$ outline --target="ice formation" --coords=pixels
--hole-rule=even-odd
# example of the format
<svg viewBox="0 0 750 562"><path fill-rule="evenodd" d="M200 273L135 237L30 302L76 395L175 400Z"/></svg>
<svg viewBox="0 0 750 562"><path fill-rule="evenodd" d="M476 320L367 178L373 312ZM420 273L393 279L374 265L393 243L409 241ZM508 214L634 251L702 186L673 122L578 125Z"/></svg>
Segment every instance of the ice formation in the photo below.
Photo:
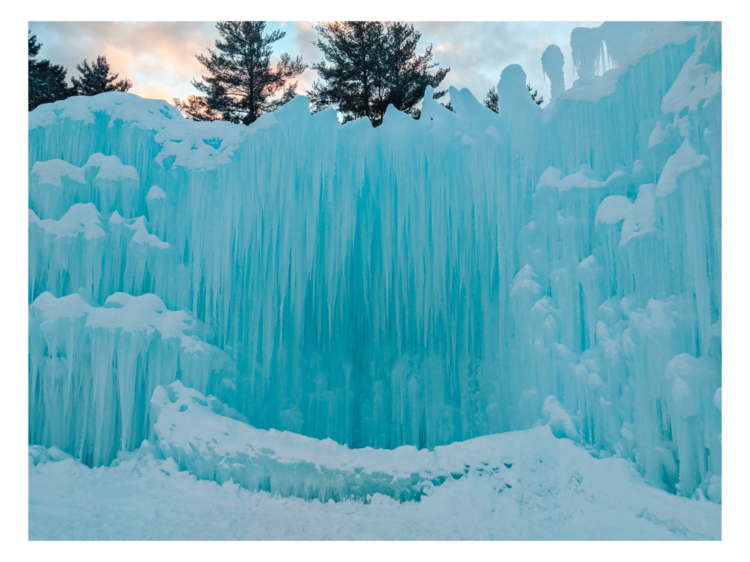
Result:
<svg viewBox="0 0 750 562"><path fill-rule="evenodd" d="M232 376L232 367L225 353L199 339L194 333L203 331L187 313L168 311L159 297L153 294L134 296L123 293L112 294L101 307L90 306L77 292L58 299L46 291L35 300L30 309L30 440L34 443L51 443L91 464L108 464L120 450L131 450L152 433L149 409L144 407L159 384L168 384L178 378L195 389L205 392L209 389L220 394L223 387L233 387L233 382L222 375Z"/></svg>
<svg viewBox="0 0 750 562"><path fill-rule="evenodd" d="M451 89L452 113L426 95L419 121L389 107L382 126L374 130L366 119L340 125L333 110L311 115L302 96L249 126L187 121L169 104L122 93L73 98L37 108L29 118L30 230L30 443L56 447L93 465L105 464L148 438L173 447L148 405L175 381L202 394L214 394L258 431L273 429L336 442L342 449L415 447L414 459L453 442L549 423L556 435L577 440L597 455L632 459L648 482L684 496L704 495L720 502L721 479L721 275L721 25L618 23L573 31L572 46L579 81L563 92L560 62L549 48L544 67L553 84L553 101L542 109L529 98L524 70L516 64L503 70L499 84L499 114L489 111L467 90ZM356 495L355 487L334 485L329 497ZM193 467L219 478L218 464Z"/></svg>
<svg viewBox="0 0 750 562"><path fill-rule="evenodd" d="M482 471L498 472L503 465L502 451L478 440L456 446L436 447L433 452L406 445L389 451L370 448L350 449L329 439L320 440L289 432L257 429L247 424L244 416L223 404L213 396L207 397L177 381L166 387L158 386L151 401L152 416L160 453L199 478L221 482L233 481L252 491L263 490L282 495L322 500L363 499L378 493L403 501L418 499L431 487L442 484L448 478L459 479L467 473L472 465Z"/></svg>
<svg viewBox="0 0 750 562"><path fill-rule="evenodd" d="M542 56L543 74L550 79L550 88L551 92L550 101L556 100L565 91L564 70L564 56L558 45L550 45L545 51Z"/></svg>

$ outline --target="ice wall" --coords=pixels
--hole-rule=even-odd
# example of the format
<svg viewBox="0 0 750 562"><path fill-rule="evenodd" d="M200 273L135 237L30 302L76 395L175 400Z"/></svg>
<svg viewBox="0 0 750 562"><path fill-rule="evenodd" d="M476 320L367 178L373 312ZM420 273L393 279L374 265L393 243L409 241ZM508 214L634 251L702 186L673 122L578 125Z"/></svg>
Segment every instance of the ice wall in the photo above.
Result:
<svg viewBox="0 0 750 562"><path fill-rule="evenodd" d="M92 465L107 464L115 458L118 450L132 450L153 432L147 404L157 385L170 383L177 378L199 391L222 394L226 387L232 388L232 366L224 352L207 344L194 334L198 324L186 313L168 311L159 297L150 293L137 297L118 292L107 298L102 307L91 306L77 292L58 299L46 291L34 301L30 308L30 392L29 434L31 443L56 446Z"/></svg>
<svg viewBox="0 0 750 562"><path fill-rule="evenodd" d="M419 121L389 107L382 126L374 130L366 119L339 126L333 110L311 115L302 96L248 127L186 121L168 104L123 93L76 98L40 107L30 114L30 303L55 298L88 298L94 311L116 293L160 299L165 311L187 310L195 322L191 335L227 357L224 368L203 368L189 384L174 337L135 350L124 330L106 338L128 358L132 387L92 355L99 332L65 319L65 346L45 340L50 322L31 320L31 381L60 380L65 357L124 387L109 399L135 396L104 434L69 416L83 416L76 406L51 414L31 386L32 443L53 444L74 455L88 442L90 462L105 462L117 449L133 447L148 430L148 390L176 379L205 393L213 380L225 380L222 398L257 428L286 430L355 447L433 447L486 434L531 427L550 412L549 395L574 416L580 440L603 454L633 459L650 482L683 495L703 494L720 472L720 413L712 398L721 384L721 38L719 24L605 25L572 37L580 80L543 110L529 99L524 71L515 64L503 70L498 86L499 114L489 111L467 90L451 90L454 114L426 96ZM597 77L604 44L613 67ZM118 428L137 418L136 431Z"/></svg>

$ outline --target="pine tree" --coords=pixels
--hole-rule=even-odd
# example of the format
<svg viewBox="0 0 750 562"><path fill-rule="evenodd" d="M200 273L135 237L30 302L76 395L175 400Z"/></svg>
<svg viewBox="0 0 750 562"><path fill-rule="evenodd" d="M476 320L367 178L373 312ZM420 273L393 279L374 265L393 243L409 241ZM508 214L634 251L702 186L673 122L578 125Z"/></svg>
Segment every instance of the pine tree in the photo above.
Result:
<svg viewBox="0 0 750 562"><path fill-rule="evenodd" d="M493 111L493 112L498 113L499 109L498 107L499 95L497 89L493 86L488 92L484 101L484 105Z"/></svg>
<svg viewBox="0 0 750 562"><path fill-rule="evenodd" d="M543 102L543 96L538 95L538 90L534 89L532 92L532 87L530 83L527 83L527 88L531 95L532 99L537 105L541 105Z"/></svg>
<svg viewBox="0 0 750 562"><path fill-rule="evenodd" d="M110 67L105 56L98 56L95 62L90 66L86 59L80 64L76 66L81 75L80 78L72 77L73 85L78 95L93 96L101 93L113 91L128 91L132 86L132 82L128 79L124 79L117 81L119 74L110 74Z"/></svg>
<svg viewBox="0 0 750 562"><path fill-rule="evenodd" d="M284 37L286 33L280 30L264 35L266 22L247 22L229 21L216 24L221 37L215 44L218 51L208 50L210 56L198 55L198 59L208 72L209 76L202 76L202 81L193 80L192 84L205 96L192 96L185 102L175 98L174 104L186 116L196 120L211 120L220 119L249 125L266 113L273 111L296 96L297 82L290 82L307 68L300 57L293 59L286 53L281 54L275 69L271 65L270 58L273 52L272 44Z"/></svg>
<svg viewBox="0 0 750 562"><path fill-rule="evenodd" d="M29 48L28 62L29 66L29 96L28 107L30 111L42 104L54 102L68 97L74 93L67 85L66 76L67 72L65 68L60 65L52 65L49 60L36 61L36 58L42 46L37 40L35 35L31 35L29 30L28 42Z"/></svg>
<svg viewBox="0 0 750 562"><path fill-rule="evenodd" d="M322 51L324 60L313 65L320 77L308 93L315 112L332 106L342 114L345 122L367 116L375 127L380 124L389 104L415 117L419 115L417 105L424 95L425 88L429 85L435 88L441 83L450 69L441 69L432 74L428 71L438 66L432 60L432 45L428 46L422 55L416 55L416 47L421 35L412 25L399 22L331 22L315 27L320 36L315 44ZM444 90L435 92L436 99L446 94Z"/></svg>
<svg viewBox="0 0 750 562"><path fill-rule="evenodd" d="M413 25L400 22L390 22L385 25L386 39L385 79L387 86L387 93L386 98L381 104L383 115L389 103L399 110L414 116L418 115L416 106L423 97L427 86L437 87L445 78L451 68L439 69L433 75L427 71L439 65L432 62L432 45L428 45L422 55L416 55L416 48L422 33L415 30ZM446 94L448 90L434 91L433 99L439 99Z"/></svg>
<svg viewBox="0 0 750 562"><path fill-rule="evenodd" d="M34 72L36 69L36 57L39 53L39 49L43 46L36 42L36 35L31 35L31 32L27 28L26 33L26 111L31 111L35 107L33 102L35 91L35 79Z"/></svg>
<svg viewBox="0 0 750 562"><path fill-rule="evenodd" d="M484 101L484 105L496 113L499 111L498 106L499 96L497 88L493 87L488 91ZM538 90L532 90L532 86L527 82L527 88L531 95L532 100L538 105L543 104L543 96L538 95Z"/></svg>
<svg viewBox="0 0 750 562"><path fill-rule="evenodd" d="M28 54L29 62L35 61L35 57L39 54L42 44L37 42L36 36L31 34L30 29L28 32Z"/></svg>
<svg viewBox="0 0 750 562"><path fill-rule="evenodd" d="M63 66L51 64L49 60L41 60L35 69L36 85L33 98L36 106L45 103L51 103L64 99L76 94L74 90L68 86L66 78L67 72Z"/></svg>
<svg viewBox="0 0 750 562"><path fill-rule="evenodd" d="M316 81L308 94L313 106L313 111L320 111L329 107L335 107L344 117L345 122L358 117L366 116L373 120L375 100L384 95L384 84L382 66L382 54L385 49L383 27L382 22L333 22L316 26L316 31L322 36L314 43L322 51L324 60L312 65L322 79Z"/></svg>
<svg viewBox="0 0 750 562"><path fill-rule="evenodd" d="M177 98L173 98L174 104L185 116L197 121L209 121L222 120L223 117L221 113L209 107L207 98L199 96L191 95L184 101Z"/></svg>

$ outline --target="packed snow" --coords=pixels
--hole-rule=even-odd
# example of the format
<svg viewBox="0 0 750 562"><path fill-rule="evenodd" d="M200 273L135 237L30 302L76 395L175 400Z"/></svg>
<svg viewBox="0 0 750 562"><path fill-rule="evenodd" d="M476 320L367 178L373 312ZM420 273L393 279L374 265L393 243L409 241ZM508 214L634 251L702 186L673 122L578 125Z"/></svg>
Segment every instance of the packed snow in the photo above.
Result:
<svg viewBox="0 0 750 562"><path fill-rule="evenodd" d="M565 91L561 49L550 45L541 61L554 95L544 109L532 102L519 64L501 71L497 115L466 90L450 89L453 113L433 99L428 86L418 121L390 107L378 129L364 119L340 125L333 110L311 115L307 98L298 97L250 126L188 121L167 103L116 91L43 105L29 114L29 369L30 535L36 538L721 538L721 24L618 22L574 30L571 40L578 81ZM80 511L95 499L102 510ZM144 516L131 521L140 501Z"/></svg>
<svg viewBox="0 0 750 562"><path fill-rule="evenodd" d="M721 538L721 507L704 499L696 501L675 496L646 484L630 462L617 458L597 459L572 441L554 437L556 420L565 431L575 431L570 418L554 400L548 400L552 423L529 430L486 436L425 451L406 446L393 450L350 450L329 440L321 441L285 432L256 430L212 396L207 398L177 382L157 389L151 404L158 409L157 444L146 441L134 452L123 453L108 467L89 468L56 447L29 447L30 539L125 540L272 539L489 539L704 540ZM348 497L336 497L335 488L349 491ZM410 485L415 494L403 493Z"/></svg>

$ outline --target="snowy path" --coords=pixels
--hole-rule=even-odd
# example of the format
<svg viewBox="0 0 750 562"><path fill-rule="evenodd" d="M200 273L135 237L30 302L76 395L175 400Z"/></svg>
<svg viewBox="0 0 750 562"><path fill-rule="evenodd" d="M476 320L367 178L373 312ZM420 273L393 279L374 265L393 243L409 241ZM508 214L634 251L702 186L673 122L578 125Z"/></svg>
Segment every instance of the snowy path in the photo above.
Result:
<svg viewBox="0 0 750 562"><path fill-rule="evenodd" d="M466 477L445 482L420 502L398 503L386 496L376 496L370 504L350 501L326 504L294 498L278 498L264 492L250 492L232 483L201 481L177 467L173 460L157 460L149 455L131 458L118 466L91 469L71 459L29 466L29 539L128 539L132 540L227 539L420 539L443 540L468 539L604 539L704 540L721 538L721 505L681 498L646 485L629 463L620 459L595 459L568 439L555 439L546 427L495 436L499 445L515 450L510 468L504 466L497 474L471 469Z"/></svg>

